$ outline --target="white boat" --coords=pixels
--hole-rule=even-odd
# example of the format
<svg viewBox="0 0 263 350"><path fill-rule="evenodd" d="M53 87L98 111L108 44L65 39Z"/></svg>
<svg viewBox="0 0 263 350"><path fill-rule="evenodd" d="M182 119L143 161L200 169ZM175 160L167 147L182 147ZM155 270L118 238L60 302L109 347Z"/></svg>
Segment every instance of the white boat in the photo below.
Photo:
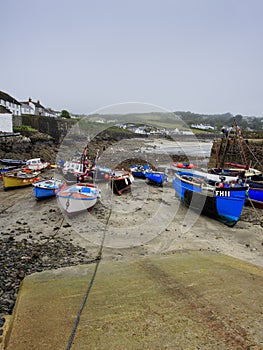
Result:
<svg viewBox="0 0 263 350"><path fill-rule="evenodd" d="M63 166L62 171L64 177L68 182L72 181L77 182L79 178L80 179L82 179L79 181L84 181L86 177L88 177L90 173L90 171L89 167L84 166L84 164L79 161L73 161L66 161Z"/></svg>
<svg viewBox="0 0 263 350"><path fill-rule="evenodd" d="M48 167L51 164L48 162L42 162L40 158L33 158L35 159L30 159L26 161L26 163L25 167L31 170L39 171L44 169Z"/></svg>
<svg viewBox="0 0 263 350"><path fill-rule="evenodd" d="M89 209L96 204L97 200L100 196L100 192L98 186L94 184L84 183L79 183L72 185L58 191L56 195L59 203L62 208L69 214L75 213Z"/></svg>

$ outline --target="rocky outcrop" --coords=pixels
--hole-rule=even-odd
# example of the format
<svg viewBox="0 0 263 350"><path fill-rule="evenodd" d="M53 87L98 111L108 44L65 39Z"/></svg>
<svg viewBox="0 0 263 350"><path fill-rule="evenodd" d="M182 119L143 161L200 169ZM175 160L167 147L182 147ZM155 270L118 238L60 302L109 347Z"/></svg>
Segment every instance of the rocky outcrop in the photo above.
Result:
<svg viewBox="0 0 263 350"><path fill-rule="evenodd" d="M0 137L0 158L25 159L38 158L40 157L42 161L47 161L51 163L55 162L57 150L57 145L51 137L47 135L42 134L38 132L28 132L27 135L23 135L7 137Z"/></svg>

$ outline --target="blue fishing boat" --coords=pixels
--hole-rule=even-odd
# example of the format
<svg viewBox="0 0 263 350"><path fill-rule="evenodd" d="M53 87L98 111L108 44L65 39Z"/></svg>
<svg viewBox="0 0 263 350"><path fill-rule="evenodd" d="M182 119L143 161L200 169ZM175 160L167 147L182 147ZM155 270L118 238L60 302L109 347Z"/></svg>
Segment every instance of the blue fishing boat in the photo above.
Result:
<svg viewBox="0 0 263 350"><path fill-rule="evenodd" d="M252 204L257 207L263 209L263 182L261 181L256 181L248 180L245 182L249 185L248 196L247 200L248 204Z"/></svg>
<svg viewBox="0 0 263 350"><path fill-rule="evenodd" d="M36 182L32 184L33 186L33 191L36 199L39 200L56 196L56 192L60 189L61 189L64 183L62 180L56 179L48 179L50 180L45 180Z"/></svg>
<svg viewBox="0 0 263 350"><path fill-rule="evenodd" d="M138 178L142 178L145 179L146 177L145 173L150 170L150 166L147 164L143 165L135 165L130 167L130 171L131 171L133 176Z"/></svg>
<svg viewBox="0 0 263 350"><path fill-rule="evenodd" d="M177 194L186 206L201 213L216 219L221 222L230 227L233 227L239 219L243 209L247 196L248 187L241 186L236 183L236 187L224 187L223 182L212 185L206 182L206 178L200 177L196 177L192 175L180 173L182 174L175 173L173 180L173 186Z"/></svg>
<svg viewBox="0 0 263 350"><path fill-rule="evenodd" d="M253 204L253 205L259 208L263 209L263 188L249 188L248 195L248 203L250 203L250 200Z"/></svg>
<svg viewBox="0 0 263 350"><path fill-rule="evenodd" d="M26 165L26 160L19 160L15 159L3 158L4 159L0 159L0 162L5 165L12 166L22 166Z"/></svg>
<svg viewBox="0 0 263 350"><path fill-rule="evenodd" d="M152 171L148 171L144 173L147 180L148 179L149 182L157 185L162 186L165 181L168 181L168 177L165 172Z"/></svg>

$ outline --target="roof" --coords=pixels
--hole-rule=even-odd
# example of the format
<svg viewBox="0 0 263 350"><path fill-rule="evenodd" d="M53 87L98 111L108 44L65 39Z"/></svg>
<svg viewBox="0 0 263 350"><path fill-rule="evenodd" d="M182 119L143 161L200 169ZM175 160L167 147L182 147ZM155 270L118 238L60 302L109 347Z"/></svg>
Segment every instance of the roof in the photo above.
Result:
<svg viewBox="0 0 263 350"><path fill-rule="evenodd" d="M29 109L33 109L34 108L30 106L28 102L29 101L25 102L20 102L23 108L24 107L29 108Z"/></svg>
<svg viewBox="0 0 263 350"><path fill-rule="evenodd" d="M12 114L12 112L4 106L0 105L0 113L2 114L6 114L7 113Z"/></svg>
<svg viewBox="0 0 263 350"><path fill-rule="evenodd" d="M2 100L17 104L18 105L20 105L20 102L19 102L14 98L8 94L2 91L0 91L0 101L2 98Z"/></svg>
<svg viewBox="0 0 263 350"><path fill-rule="evenodd" d="M29 106L30 104L31 103L35 105L35 107L40 108L46 109L45 108L45 107L41 105L39 100L36 102L35 102L30 99L29 101L22 101L19 103L24 104Z"/></svg>

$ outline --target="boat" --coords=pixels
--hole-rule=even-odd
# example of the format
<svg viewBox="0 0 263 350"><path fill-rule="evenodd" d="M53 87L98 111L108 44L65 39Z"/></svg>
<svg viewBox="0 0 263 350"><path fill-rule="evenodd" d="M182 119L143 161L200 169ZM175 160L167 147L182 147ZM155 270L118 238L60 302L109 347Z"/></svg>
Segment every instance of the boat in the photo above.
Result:
<svg viewBox="0 0 263 350"><path fill-rule="evenodd" d="M97 166L96 164L96 166L92 168L90 172L91 174L92 179L95 181L106 181L110 180L110 178L112 174L112 170L109 168L101 166Z"/></svg>
<svg viewBox="0 0 263 350"><path fill-rule="evenodd" d="M15 171L3 173L2 176L3 180L3 184L4 190L18 188L33 185L31 184L39 180L38 176L40 172L33 171L27 172L29 171L20 170L16 171L15 169Z"/></svg>
<svg viewBox="0 0 263 350"><path fill-rule="evenodd" d="M174 162L170 163L170 168L173 170L177 172L177 171L192 172L194 168L195 170L197 167L197 166L191 163L187 162Z"/></svg>
<svg viewBox="0 0 263 350"><path fill-rule="evenodd" d="M0 158L0 162L5 165L12 166L22 166L26 165L26 160L20 160L5 158L1 159Z"/></svg>
<svg viewBox="0 0 263 350"><path fill-rule="evenodd" d="M247 202L249 205L252 202L253 205L258 208L263 209L263 184L262 187L256 187L257 185L250 184L249 186Z"/></svg>
<svg viewBox="0 0 263 350"><path fill-rule="evenodd" d="M60 189L56 194L56 196L60 205L67 214L72 214L87 210L91 208L96 204L97 200L100 196L100 192L98 186L94 184L84 183L76 183L76 184Z"/></svg>
<svg viewBox="0 0 263 350"><path fill-rule="evenodd" d="M235 187L231 187L223 183L223 177L221 182L214 185L206 181L206 179L202 177L190 175L186 173L184 174L175 173L172 182L176 193L184 204L194 210L218 220L228 226L233 227L239 219L243 209L247 196L248 187L246 186L235 184Z"/></svg>
<svg viewBox="0 0 263 350"><path fill-rule="evenodd" d="M222 177L225 177L225 181L231 183L229 182L237 181L238 179L238 174L234 173L227 172L223 171L221 173L221 171L217 173L208 169L209 170L201 169L193 169L190 171L181 171L177 172L180 174L180 173L184 174L186 173L190 175L192 174L193 176L198 177L203 177L215 183L218 182L220 182Z"/></svg>
<svg viewBox="0 0 263 350"><path fill-rule="evenodd" d="M133 176L138 178L142 178L144 179L146 178L145 173L146 172L150 170L150 166L147 164L143 165L135 165L130 167L130 171L131 171Z"/></svg>
<svg viewBox="0 0 263 350"><path fill-rule="evenodd" d="M247 202L249 204L251 204L258 208L263 209L263 175L261 174L259 175L253 175L249 177L242 179L246 185L247 184L249 186Z"/></svg>
<svg viewBox="0 0 263 350"><path fill-rule="evenodd" d="M162 186L165 181L168 181L168 177L166 173L165 172L153 171L147 171L146 173L145 171L145 176L148 181L153 184L155 184L161 186Z"/></svg>
<svg viewBox="0 0 263 350"><path fill-rule="evenodd" d="M38 181L32 184L33 186L33 191L36 199L38 200L52 197L56 196L56 192L65 184L65 182L59 179L48 179L46 180Z"/></svg>
<svg viewBox="0 0 263 350"><path fill-rule="evenodd" d="M82 162L73 160L71 161L66 161L62 169L62 173L64 177L67 182L75 182L79 181L80 182L84 182L87 177L91 175L89 166L86 168Z"/></svg>
<svg viewBox="0 0 263 350"><path fill-rule="evenodd" d="M25 166L27 169L39 171L43 170L49 166L51 164L48 162L42 162L40 158L33 158L35 159L30 159L26 161L26 165Z"/></svg>
<svg viewBox="0 0 263 350"><path fill-rule="evenodd" d="M127 172L115 171L111 177L110 181L110 185L114 193L120 195L125 191L129 189L130 189L131 185L132 184L134 180L133 175L129 172Z"/></svg>
<svg viewBox="0 0 263 350"><path fill-rule="evenodd" d="M1 177L3 173L10 172L16 169L19 170L21 169L21 167L13 166L5 166L7 167L0 168L0 177Z"/></svg>

